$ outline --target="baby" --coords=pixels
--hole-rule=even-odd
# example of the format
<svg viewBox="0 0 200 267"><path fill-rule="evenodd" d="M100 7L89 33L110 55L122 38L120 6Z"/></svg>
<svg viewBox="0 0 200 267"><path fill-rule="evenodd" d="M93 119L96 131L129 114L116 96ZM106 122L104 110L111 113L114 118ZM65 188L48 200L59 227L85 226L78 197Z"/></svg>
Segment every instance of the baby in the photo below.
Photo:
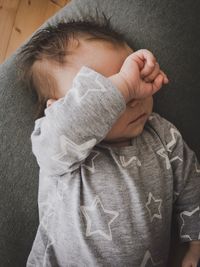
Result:
<svg viewBox="0 0 200 267"><path fill-rule="evenodd" d="M38 202L40 224L26 266L57 266L61 267L74 266L115 266L120 267L167 266L169 251L171 227L172 223L177 223L181 242L189 242L188 250L183 260L182 267L196 267L200 256L200 166L194 153L185 143L175 126L157 114L152 112L153 102L152 95L168 82L167 76L160 68L153 54L149 51L144 49L134 52L124 40L123 36L112 29L108 23L100 25L87 21L60 23L55 27L49 27L37 33L21 51L24 79L29 87L37 91L39 107L39 117L36 121L34 130L31 136L32 148L40 169ZM176 221L171 221L173 213Z"/></svg>

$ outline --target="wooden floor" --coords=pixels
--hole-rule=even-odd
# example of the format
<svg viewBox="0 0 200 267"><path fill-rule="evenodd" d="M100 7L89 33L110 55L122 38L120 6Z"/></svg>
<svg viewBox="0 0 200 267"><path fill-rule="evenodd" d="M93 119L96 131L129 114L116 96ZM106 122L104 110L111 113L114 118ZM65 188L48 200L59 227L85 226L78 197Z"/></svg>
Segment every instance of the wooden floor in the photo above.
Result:
<svg viewBox="0 0 200 267"><path fill-rule="evenodd" d="M0 54L0 64L7 58L45 21L53 15L71 0L0 0Z"/></svg>

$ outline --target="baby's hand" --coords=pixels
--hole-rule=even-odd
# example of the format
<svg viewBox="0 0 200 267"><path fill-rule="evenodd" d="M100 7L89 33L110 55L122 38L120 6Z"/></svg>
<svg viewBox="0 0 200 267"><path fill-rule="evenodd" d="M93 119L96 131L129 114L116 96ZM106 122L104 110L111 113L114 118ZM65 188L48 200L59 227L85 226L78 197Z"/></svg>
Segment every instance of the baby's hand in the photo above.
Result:
<svg viewBox="0 0 200 267"><path fill-rule="evenodd" d="M108 77L119 87L121 87L121 91L125 89L125 95L128 96L127 102L133 99L138 99L147 97L152 95L156 92L161 88L163 84L168 84L168 79L165 73L161 71L159 65L156 61L155 57L149 50L142 49L133 53L127 57L122 66L119 72L115 75Z"/></svg>
<svg viewBox="0 0 200 267"><path fill-rule="evenodd" d="M189 250L187 252L184 258L182 263L182 267L197 267L197 265L200 259L200 241L193 241L191 242L190 243Z"/></svg>

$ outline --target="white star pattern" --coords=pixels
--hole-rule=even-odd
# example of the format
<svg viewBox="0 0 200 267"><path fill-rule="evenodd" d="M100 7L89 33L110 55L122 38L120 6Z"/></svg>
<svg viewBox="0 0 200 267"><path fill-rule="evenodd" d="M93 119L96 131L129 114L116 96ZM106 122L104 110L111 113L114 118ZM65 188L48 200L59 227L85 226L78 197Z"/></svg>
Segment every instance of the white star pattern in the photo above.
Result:
<svg viewBox="0 0 200 267"><path fill-rule="evenodd" d="M170 169L170 162L172 162L178 160L182 162L183 160L178 156L176 156L169 160L169 158L164 148L160 148L162 149L159 149L156 153L162 157L165 158L166 164L166 169ZM172 140L166 145L167 149L168 152L172 152L172 148L176 143L177 139L176 141L175 134L176 134L180 136L180 134L176 129L172 128L171 127L170 131L172 138Z"/></svg>
<svg viewBox="0 0 200 267"><path fill-rule="evenodd" d="M128 161L125 161L125 157L124 156L120 156L120 160L123 167L125 167L129 166L132 162L132 161L136 161L137 166L141 166L141 163L139 159L137 159L139 158L135 156L131 157Z"/></svg>
<svg viewBox="0 0 200 267"><path fill-rule="evenodd" d="M195 165L195 169L197 173L200 173L200 170L197 165L199 165L197 159L196 160Z"/></svg>
<svg viewBox="0 0 200 267"><path fill-rule="evenodd" d="M60 201L61 199L61 201L64 200L64 196L68 189L68 185L62 181L60 180L58 180L58 184L57 195Z"/></svg>
<svg viewBox="0 0 200 267"><path fill-rule="evenodd" d="M61 135L60 138L60 144L61 152L53 156L52 159L57 161L60 163L65 165L65 167L69 167L73 162L70 163L69 160L65 160L65 158L68 154L69 152L71 155L70 155L69 159L73 159L73 155L72 155L74 153L76 155L74 156L79 155L79 159L78 160L80 161L86 158L87 156L88 150L92 147L94 147L97 141L95 138L91 139L80 145L78 145L72 141L64 135ZM74 151L75 151L75 153L73 152Z"/></svg>
<svg viewBox="0 0 200 267"><path fill-rule="evenodd" d="M154 119L154 116L152 115L150 115L148 119L150 121Z"/></svg>
<svg viewBox="0 0 200 267"><path fill-rule="evenodd" d="M85 162L80 165L84 167L93 173L95 172L95 170L94 159L101 153L95 150L92 150L90 154L87 158ZM87 160L87 164L86 162Z"/></svg>
<svg viewBox="0 0 200 267"><path fill-rule="evenodd" d="M142 262L140 266L141 267L146 267L157 266L161 264L162 262L163 261L157 262L157 263L153 261L151 254L148 249L145 254Z"/></svg>
<svg viewBox="0 0 200 267"><path fill-rule="evenodd" d="M167 150L170 152L172 152L172 148L176 143L177 140L176 139L175 134L179 135L177 136L182 136L180 134L176 129L172 128L171 127L170 131L172 138L172 140L165 146L167 146Z"/></svg>
<svg viewBox="0 0 200 267"><path fill-rule="evenodd" d="M88 73L88 68L84 66L83 66L80 71L78 76L74 79L72 89L73 87L73 94L77 103L79 103L86 97L88 93L98 91L106 92L107 89L105 87L98 79L99 79L99 74L94 73L96 72L90 71ZM95 84L96 88L91 88L87 87L87 90L83 85L83 80L85 84L90 84L92 79L93 81L94 79L94 86ZM89 83L86 82L87 78L89 79ZM69 92L70 94L70 91Z"/></svg>
<svg viewBox="0 0 200 267"><path fill-rule="evenodd" d="M182 162L183 161L180 157L176 156L169 160L169 158L167 154L166 153L166 152L164 148L160 148L162 149L159 149L156 153L165 159L166 163L166 169L170 169L170 162L174 162L172 161L178 160Z"/></svg>
<svg viewBox="0 0 200 267"><path fill-rule="evenodd" d="M156 153L165 159L166 163L166 169L170 169L170 162L167 154L166 153L165 149L164 148L160 148L162 149L159 149Z"/></svg>
<svg viewBox="0 0 200 267"><path fill-rule="evenodd" d="M200 209L199 205L198 207L193 210L194 211L188 212L190 211L185 211L181 212L180 217L182 221L181 229L180 230L180 234L181 238L186 238L190 240L196 239L196 237L199 241L200 239L200 231L198 235L199 236L193 236L193 238L191 238L191 236L189 234L183 233L185 231L186 233L187 228L187 224L185 224L185 220L187 220L191 218L192 220L192 217L197 216L197 220L196 220L198 223L198 225L194 226L198 229L200 229L199 226L200 228ZM186 229L186 230L184 229L185 227Z"/></svg>
<svg viewBox="0 0 200 267"><path fill-rule="evenodd" d="M147 200L146 207L147 209L151 218L151 222L152 222L154 218L162 219L161 211L161 207L162 201L161 199L155 199L150 191L148 198L148 202ZM153 209L156 209L156 212L153 212Z"/></svg>
<svg viewBox="0 0 200 267"><path fill-rule="evenodd" d="M111 225L114 220L119 216L119 212L115 211L108 210L104 208L99 197L97 195L91 205L92 206L82 206L80 207L82 212L86 219L87 224L86 231L86 236L90 236L95 234L99 234L105 238L106 239L110 241L112 240ZM106 221L109 234L108 234L104 231L99 229L92 231L92 227L95 228L95 226L98 228L98 225L95 225L95 220L94 218L98 211L98 209L100 209L101 213L103 210L103 214L108 217L110 216L108 224ZM99 208L97 206L100 204Z"/></svg>
<svg viewBox="0 0 200 267"><path fill-rule="evenodd" d="M170 159L170 162L172 162L176 160L178 160L182 162L183 161L180 157L176 156L174 158Z"/></svg>

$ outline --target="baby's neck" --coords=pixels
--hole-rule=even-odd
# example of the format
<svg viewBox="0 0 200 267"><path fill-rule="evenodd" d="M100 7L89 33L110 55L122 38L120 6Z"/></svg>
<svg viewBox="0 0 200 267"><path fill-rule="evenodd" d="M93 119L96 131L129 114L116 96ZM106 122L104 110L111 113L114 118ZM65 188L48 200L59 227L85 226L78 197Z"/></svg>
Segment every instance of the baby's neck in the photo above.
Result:
<svg viewBox="0 0 200 267"><path fill-rule="evenodd" d="M120 147L131 146L132 145L131 140L130 138L129 140L114 142L109 142L103 141L104 144L107 144L113 147Z"/></svg>

